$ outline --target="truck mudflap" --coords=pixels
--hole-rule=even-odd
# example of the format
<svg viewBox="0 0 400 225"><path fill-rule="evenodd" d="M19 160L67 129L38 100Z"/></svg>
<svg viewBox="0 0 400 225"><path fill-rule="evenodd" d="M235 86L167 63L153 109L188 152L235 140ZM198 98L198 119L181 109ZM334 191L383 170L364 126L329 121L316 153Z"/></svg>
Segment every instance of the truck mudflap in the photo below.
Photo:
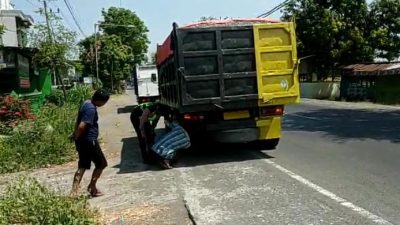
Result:
<svg viewBox="0 0 400 225"><path fill-rule="evenodd" d="M265 119L260 119L256 121L256 126L258 127L259 131L259 135L258 139L261 140L275 139L279 139L281 137L282 131L281 133L281 128L282 116L276 116Z"/></svg>
<svg viewBox="0 0 400 225"><path fill-rule="evenodd" d="M257 78L259 105L261 107L271 105L284 105L288 104L299 103L300 97L298 74L297 51L295 31L294 23L289 23L256 24L253 26L255 47L257 74Z"/></svg>

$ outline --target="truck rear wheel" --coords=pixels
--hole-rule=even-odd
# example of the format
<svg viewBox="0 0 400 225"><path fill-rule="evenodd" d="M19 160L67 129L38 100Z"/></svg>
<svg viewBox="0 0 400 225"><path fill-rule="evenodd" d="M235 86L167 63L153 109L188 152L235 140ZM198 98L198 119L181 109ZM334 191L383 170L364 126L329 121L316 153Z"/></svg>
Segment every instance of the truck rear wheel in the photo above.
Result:
<svg viewBox="0 0 400 225"><path fill-rule="evenodd" d="M276 149L276 148L279 143L280 139L278 137L277 139L261 140L256 141L251 143L251 147L252 149L261 151L262 150L272 150Z"/></svg>

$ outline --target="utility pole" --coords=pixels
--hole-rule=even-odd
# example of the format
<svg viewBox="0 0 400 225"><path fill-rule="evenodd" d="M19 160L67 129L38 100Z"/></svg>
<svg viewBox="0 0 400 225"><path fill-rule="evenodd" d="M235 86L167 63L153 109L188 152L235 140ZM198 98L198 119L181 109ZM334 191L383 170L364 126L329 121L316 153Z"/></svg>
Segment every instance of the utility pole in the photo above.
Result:
<svg viewBox="0 0 400 225"><path fill-rule="evenodd" d="M53 42L52 32L51 30L48 11L47 5L47 1L45 0L43 2L44 9L45 15L45 16L48 32L49 39L52 44Z"/></svg>
<svg viewBox="0 0 400 225"><path fill-rule="evenodd" d="M114 86L113 79L114 65L114 56L112 55L111 74L110 73L111 83L111 88L113 94L114 92Z"/></svg>
<svg viewBox="0 0 400 225"><path fill-rule="evenodd" d="M96 23L94 25L94 37L95 41L94 45L95 49L95 54L96 70L96 77L97 81L95 82L99 82L99 73L98 68L99 64L98 59L98 54L97 37L97 26L100 24Z"/></svg>
<svg viewBox="0 0 400 225"><path fill-rule="evenodd" d="M52 43L53 43L52 31L51 30L49 18L48 12L47 1L45 0L43 2L44 11L46 22L48 34L48 38L51 44ZM54 66L52 66L53 77L53 81L54 85L57 85L57 80Z"/></svg>
<svg viewBox="0 0 400 225"><path fill-rule="evenodd" d="M53 33L50 24L49 11L48 13L47 1L45 0L43 0L43 4L46 22L48 32L48 36L50 43L54 45L55 43L54 39L53 38ZM51 59L53 60L52 71L54 75L54 85L57 85L57 82L62 85L62 89L64 97L65 101L67 97L65 87L61 78L58 73L58 69L56 67L55 60L57 59Z"/></svg>

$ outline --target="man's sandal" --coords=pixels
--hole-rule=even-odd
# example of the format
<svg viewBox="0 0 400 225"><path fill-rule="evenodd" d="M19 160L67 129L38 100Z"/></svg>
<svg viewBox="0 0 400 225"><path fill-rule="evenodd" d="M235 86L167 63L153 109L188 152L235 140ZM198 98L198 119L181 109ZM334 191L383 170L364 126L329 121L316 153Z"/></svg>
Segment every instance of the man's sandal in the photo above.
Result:
<svg viewBox="0 0 400 225"><path fill-rule="evenodd" d="M160 160L159 164L160 162L160 164L163 168L164 169L172 169L173 167L167 162L163 160Z"/></svg>
<svg viewBox="0 0 400 225"><path fill-rule="evenodd" d="M88 191L91 197L94 198L104 196L104 194L100 191L96 189L94 189L88 188Z"/></svg>

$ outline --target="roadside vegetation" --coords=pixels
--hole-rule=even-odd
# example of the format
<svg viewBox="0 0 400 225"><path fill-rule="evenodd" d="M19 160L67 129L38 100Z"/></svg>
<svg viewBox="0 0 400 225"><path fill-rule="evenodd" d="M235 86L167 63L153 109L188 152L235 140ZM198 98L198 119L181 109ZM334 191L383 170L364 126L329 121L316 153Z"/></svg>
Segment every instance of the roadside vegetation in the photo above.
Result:
<svg viewBox="0 0 400 225"><path fill-rule="evenodd" d="M308 61L312 65L319 80L326 80L335 70L341 66L363 62L372 62L376 58L385 60L389 62L396 61L400 56L400 13L398 0L375 0L371 1L361 0L326 1L308 0L293 0L288 2L282 10L283 15L282 19L286 21L294 19L296 22L296 31L298 39L298 52L299 58L306 57L311 57Z"/></svg>
<svg viewBox="0 0 400 225"><path fill-rule="evenodd" d="M52 225L56 224L71 225L98 225L102 223L98 220L99 216L98 212L90 208L86 198L71 198L59 195L55 192L43 186L33 179L24 178L13 184L8 187L4 195L0 196L0 225L19 224L31 224Z"/></svg>
<svg viewBox="0 0 400 225"><path fill-rule="evenodd" d="M75 152L73 144L67 139L74 127L76 114L79 106L81 102L91 97L92 89L85 87L79 87L68 91L66 101L63 100L63 94L57 91L49 97L45 106L35 115L30 112L29 107L29 102L18 100L10 96L3 97L0 106L1 110L0 119L3 125L0 133L7 136L0 140L0 173L6 173L22 171L35 168L39 168L69 162L75 158Z"/></svg>

